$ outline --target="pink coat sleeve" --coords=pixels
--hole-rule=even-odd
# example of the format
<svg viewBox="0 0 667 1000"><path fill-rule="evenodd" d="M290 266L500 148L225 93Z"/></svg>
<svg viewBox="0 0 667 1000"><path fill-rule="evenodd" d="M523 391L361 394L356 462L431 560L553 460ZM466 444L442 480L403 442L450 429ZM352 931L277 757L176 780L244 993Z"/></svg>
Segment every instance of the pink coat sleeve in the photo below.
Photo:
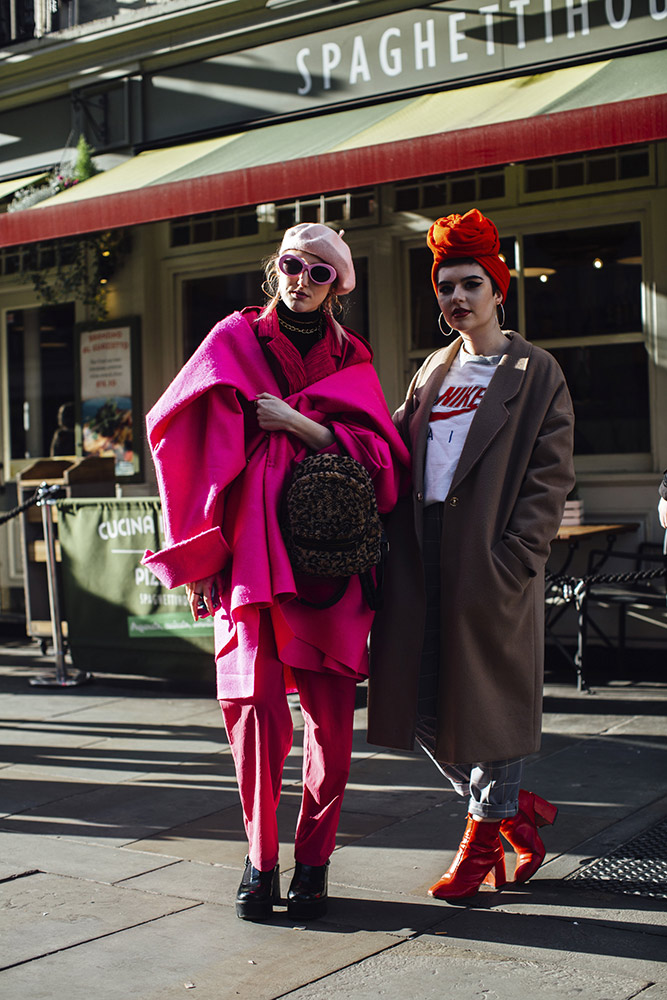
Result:
<svg viewBox="0 0 667 1000"><path fill-rule="evenodd" d="M149 431L161 500L165 534L165 547L157 553L147 551L142 561L166 586L172 588L220 572L229 560L230 550L221 530L225 489L245 467L243 412L235 391L227 386L215 386L175 413L155 422Z"/></svg>
<svg viewBox="0 0 667 1000"><path fill-rule="evenodd" d="M324 451L347 454L361 463L368 471L373 481L380 513L387 513L393 509L399 497L410 489L410 457L405 446L392 422L378 378L372 365L355 365L347 370L347 389L345 397L330 391L321 394L312 386L311 402L320 418L333 433L336 441Z"/></svg>
<svg viewBox="0 0 667 1000"><path fill-rule="evenodd" d="M396 443L391 441L376 430L350 420L344 421L331 420L328 425L335 437L335 443L325 450L349 455L365 467L372 478L380 514L387 513L393 509L399 496L408 489L409 480L407 461L402 465L398 459Z"/></svg>

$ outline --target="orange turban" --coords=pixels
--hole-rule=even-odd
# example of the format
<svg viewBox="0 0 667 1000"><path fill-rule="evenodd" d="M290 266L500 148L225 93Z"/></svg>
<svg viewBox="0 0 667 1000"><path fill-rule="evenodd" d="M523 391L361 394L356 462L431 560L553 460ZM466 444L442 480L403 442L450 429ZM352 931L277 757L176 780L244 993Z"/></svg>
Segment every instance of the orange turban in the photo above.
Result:
<svg viewBox="0 0 667 1000"><path fill-rule="evenodd" d="M431 227L427 236L427 243L434 256L432 272L432 282L437 295L437 276L440 264L448 259L469 258L475 260L491 277L501 292L503 301L506 297L510 281L510 272L504 260L499 256L500 246L499 234L494 223L485 217L476 209L472 209L463 215L454 214L438 219Z"/></svg>

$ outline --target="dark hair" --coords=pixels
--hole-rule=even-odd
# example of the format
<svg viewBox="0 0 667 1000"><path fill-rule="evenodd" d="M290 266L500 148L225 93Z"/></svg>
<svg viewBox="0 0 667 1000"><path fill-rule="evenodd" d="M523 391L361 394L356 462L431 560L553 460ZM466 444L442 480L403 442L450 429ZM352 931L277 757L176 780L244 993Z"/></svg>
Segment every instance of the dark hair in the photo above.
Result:
<svg viewBox="0 0 667 1000"><path fill-rule="evenodd" d="M494 293L502 293L496 282L488 271L483 266L479 261L473 258L463 257L459 258L447 258L440 261L437 268L436 275L438 274L441 267L451 267L464 264L478 264L489 278L491 282Z"/></svg>

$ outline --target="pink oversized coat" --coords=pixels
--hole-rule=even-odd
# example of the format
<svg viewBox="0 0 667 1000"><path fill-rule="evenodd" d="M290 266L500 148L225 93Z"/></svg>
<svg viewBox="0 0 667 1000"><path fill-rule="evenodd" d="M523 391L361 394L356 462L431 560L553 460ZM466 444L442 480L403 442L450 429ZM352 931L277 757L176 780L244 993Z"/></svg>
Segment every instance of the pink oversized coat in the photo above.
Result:
<svg viewBox="0 0 667 1000"><path fill-rule="evenodd" d="M165 586L172 588L222 571L224 585L221 610L214 617L219 699L252 697L260 609L270 607L280 661L290 667L332 671L361 678L367 675L367 638L374 615L363 598L358 579L353 577L342 600L329 609L315 610L293 600L304 581L296 582L279 527L279 505L294 465L309 453L304 443L286 432L265 433L258 426L251 403L261 391L282 394L253 329L244 315L236 312L217 324L148 414L147 427L162 503L166 544L160 552L147 551L143 561ZM285 398L300 412L331 429L336 442L325 451L349 454L366 467L373 479L380 513L390 512L409 479L409 453L393 425L368 349L355 337L357 363L343 367Z"/></svg>

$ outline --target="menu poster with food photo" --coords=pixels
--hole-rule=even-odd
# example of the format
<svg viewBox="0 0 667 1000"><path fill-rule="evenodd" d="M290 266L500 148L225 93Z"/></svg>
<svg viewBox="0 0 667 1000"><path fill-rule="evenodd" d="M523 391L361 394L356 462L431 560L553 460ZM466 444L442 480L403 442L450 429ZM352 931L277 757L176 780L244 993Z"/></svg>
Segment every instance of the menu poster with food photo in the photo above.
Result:
<svg viewBox="0 0 667 1000"><path fill-rule="evenodd" d="M139 471L140 448L137 439L136 364L138 329L136 321L119 321L118 325L88 326L79 330L80 414L83 456L114 457L116 477L135 476Z"/></svg>

